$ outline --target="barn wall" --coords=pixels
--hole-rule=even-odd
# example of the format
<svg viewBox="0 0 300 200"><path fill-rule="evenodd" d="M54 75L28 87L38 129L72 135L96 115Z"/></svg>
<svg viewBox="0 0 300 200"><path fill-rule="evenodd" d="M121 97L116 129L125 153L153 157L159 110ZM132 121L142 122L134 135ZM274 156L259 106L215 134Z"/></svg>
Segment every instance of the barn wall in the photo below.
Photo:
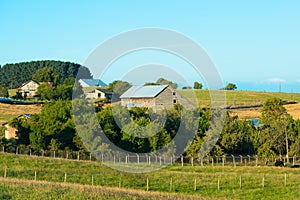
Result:
<svg viewBox="0 0 300 200"><path fill-rule="evenodd" d="M124 106L130 107L128 106L129 104L134 105L138 107L146 107L153 108L155 105L155 99L153 98L124 98L126 99L121 99L121 105Z"/></svg>
<svg viewBox="0 0 300 200"><path fill-rule="evenodd" d="M169 87L168 87L158 95L155 100L156 102L155 101L156 106L156 110L168 109L173 108L173 105L177 103L176 93L177 92Z"/></svg>

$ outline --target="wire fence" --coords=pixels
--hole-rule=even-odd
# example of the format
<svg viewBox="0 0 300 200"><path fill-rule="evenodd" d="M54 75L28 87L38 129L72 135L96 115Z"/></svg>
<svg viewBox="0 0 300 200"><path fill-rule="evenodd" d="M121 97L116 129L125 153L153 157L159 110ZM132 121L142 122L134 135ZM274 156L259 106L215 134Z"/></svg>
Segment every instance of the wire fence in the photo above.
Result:
<svg viewBox="0 0 300 200"><path fill-rule="evenodd" d="M283 163L292 167L300 167L300 156L295 155L287 158L285 155L271 156L243 155L234 155L212 156L207 156L203 158L195 157L191 157L168 155L142 154L136 154L132 153L130 154L110 152L97 152L75 151L66 151L60 150L56 151L44 150L35 150L28 147L7 146L0 146L0 152L2 148L2 153L7 153L19 155L37 156L44 157L58 158L75 160L92 161L106 162L118 164L122 163L125 164L133 164L160 165L168 165L172 164L184 166L273 166L276 161L282 161Z"/></svg>

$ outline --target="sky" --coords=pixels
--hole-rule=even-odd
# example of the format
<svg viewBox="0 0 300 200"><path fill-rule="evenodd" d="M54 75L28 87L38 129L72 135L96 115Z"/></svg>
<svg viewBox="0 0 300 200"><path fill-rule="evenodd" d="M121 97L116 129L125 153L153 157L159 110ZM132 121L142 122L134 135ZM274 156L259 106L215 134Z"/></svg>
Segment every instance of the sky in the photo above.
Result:
<svg viewBox="0 0 300 200"><path fill-rule="evenodd" d="M235 83L239 89L246 90L300 92L300 1L268 0L263 1L255 0L248 1L230 0L226 1L218 0L207 1L197 0L193 1L159 0L128 0L124 1L114 0L89 1L69 0L30 0L26 1L18 0L0 0L0 65L25 61L38 60L56 60L69 61L84 64L89 55L101 44L111 38L127 31L142 28L155 27L175 31L186 36L194 41L202 47L215 65L225 85L230 82ZM181 75L190 85L195 81L205 82L205 77L196 76L188 62L179 61L178 57L162 52L145 51L125 55L113 64L102 78L107 82L129 76L133 66L151 65L151 63L162 64ZM148 80L146 74L144 80Z"/></svg>

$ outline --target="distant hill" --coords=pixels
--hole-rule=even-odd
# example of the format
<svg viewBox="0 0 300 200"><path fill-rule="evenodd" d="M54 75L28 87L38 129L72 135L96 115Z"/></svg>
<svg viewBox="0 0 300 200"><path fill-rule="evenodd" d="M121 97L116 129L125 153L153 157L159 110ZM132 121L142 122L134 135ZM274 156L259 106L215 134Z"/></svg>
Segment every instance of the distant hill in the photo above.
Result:
<svg viewBox="0 0 300 200"><path fill-rule="evenodd" d="M80 78L92 78L91 74L88 68L84 67L79 64L68 62L57 61L51 60L42 60L44 61L39 61L23 62L11 64L6 64L0 68L0 85L4 85L8 88L17 88L23 83L27 81L32 79L32 75L36 72L37 69L47 67L54 69L59 75L59 79L58 83L62 83L66 78L73 77L75 78L77 74L79 69L83 72Z"/></svg>

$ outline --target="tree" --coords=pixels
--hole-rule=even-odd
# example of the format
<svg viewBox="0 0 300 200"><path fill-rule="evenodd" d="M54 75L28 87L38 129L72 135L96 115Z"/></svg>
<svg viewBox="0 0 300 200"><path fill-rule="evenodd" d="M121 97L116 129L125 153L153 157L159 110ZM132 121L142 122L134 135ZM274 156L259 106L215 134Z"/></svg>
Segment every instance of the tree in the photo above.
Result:
<svg viewBox="0 0 300 200"><path fill-rule="evenodd" d="M46 84L43 84L39 85L39 86L35 96L39 97L39 99L44 100L50 100L54 99L55 95L56 95L55 92L54 88L51 86Z"/></svg>
<svg viewBox="0 0 300 200"><path fill-rule="evenodd" d="M0 97L8 97L9 93L8 95L8 91L6 87L2 85L0 85Z"/></svg>
<svg viewBox="0 0 300 200"><path fill-rule="evenodd" d="M225 86L225 90L236 90L237 88L237 86L236 85L232 83L228 83L226 87Z"/></svg>
<svg viewBox="0 0 300 200"><path fill-rule="evenodd" d="M44 67L46 68L41 68L36 71L34 75L33 73L32 79L33 79L39 82L53 82L54 86L55 85L58 83L59 77L58 73L54 70L52 68Z"/></svg>
<svg viewBox="0 0 300 200"><path fill-rule="evenodd" d="M158 83L148 82L147 82L143 85L145 86L158 85L160 85Z"/></svg>
<svg viewBox="0 0 300 200"><path fill-rule="evenodd" d="M120 96L125 92L131 87L131 84L125 81L117 80L115 81L114 81L108 85L108 90L113 91L114 95L114 96L118 98Z"/></svg>
<svg viewBox="0 0 300 200"><path fill-rule="evenodd" d="M261 144L262 144L261 148L266 148L266 146L270 149L267 151L272 151L276 153L280 153L281 154L285 153L288 158L289 148L289 127L292 122L292 118L291 117L283 106L283 101L279 98L274 98L270 98L265 101L261 110L262 115L261 116L260 122L263 126L261 134ZM262 150L259 149L261 153Z"/></svg>
<svg viewBox="0 0 300 200"><path fill-rule="evenodd" d="M177 83L173 82L163 78L158 78L160 79L157 79L156 83L160 85L168 85L174 89L177 89L178 85Z"/></svg>
<svg viewBox="0 0 300 200"><path fill-rule="evenodd" d="M183 86L182 89L184 90L188 89L192 89L192 87L190 86Z"/></svg>
<svg viewBox="0 0 300 200"><path fill-rule="evenodd" d="M202 89L203 87L202 83L196 82L194 82L194 87L192 88L197 89Z"/></svg>
<svg viewBox="0 0 300 200"><path fill-rule="evenodd" d="M74 146L73 140L75 136L75 127L71 111L71 101L63 101L59 100L54 102L49 103L44 106L40 114L34 117L32 117L30 125L31 131L30 137L30 141L33 147L37 149L46 148L52 148L54 144L59 144L59 148L63 149L66 148L75 149L75 144ZM51 146L51 140L54 139L57 141L53 141Z"/></svg>

